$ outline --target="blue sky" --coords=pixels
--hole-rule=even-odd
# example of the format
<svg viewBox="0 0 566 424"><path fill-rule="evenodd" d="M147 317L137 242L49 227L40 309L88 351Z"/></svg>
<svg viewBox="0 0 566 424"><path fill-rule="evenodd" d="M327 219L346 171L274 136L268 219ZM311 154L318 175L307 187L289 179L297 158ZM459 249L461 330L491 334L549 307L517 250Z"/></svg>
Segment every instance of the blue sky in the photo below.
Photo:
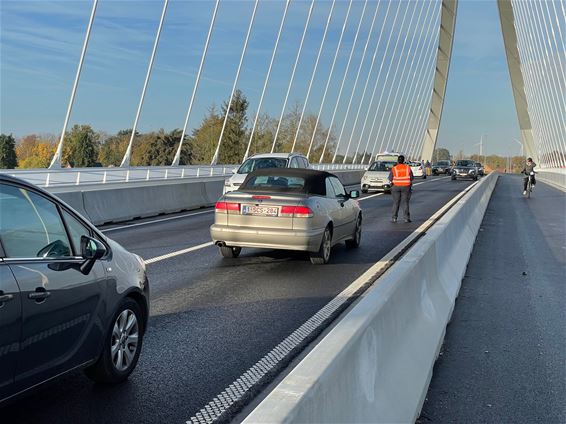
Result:
<svg viewBox="0 0 566 424"><path fill-rule="evenodd" d="M31 133L60 133L91 7L91 1L0 1L0 131L22 136ZM486 152L504 154L519 147L511 140L519 135L495 0L478 1L460 0L453 56L443 117L438 144L453 151L475 152L481 134L487 134ZM160 0L130 1L100 0L70 124L91 123L95 129L112 133L132 126L162 5ZM212 0L171 0L138 129L142 131L182 127L213 7ZM222 0L206 64L189 125L191 129L199 123L211 104L218 105L229 96L253 1ZM249 97L252 117L258 101L284 4L277 0L260 1L253 34L238 86ZM262 111L278 117L310 3L298 0L292 1ZM323 0L316 4L289 104L303 100L331 3ZM347 2L338 0L320 65L320 77L316 78L307 110L317 112L330 66L347 9ZM347 27L328 98L336 98L340 76L344 71L349 48L353 43L356 24ZM370 20L377 2L369 0L353 62L361 60L361 50L369 32ZM355 0L351 9L350 22L360 21L364 2ZM331 100L323 109L322 120L329 123L333 105ZM354 87L352 69L344 90ZM383 19L387 3L382 3L377 19ZM344 99L338 111L337 123L345 111ZM361 68L365 73L370 63L367 59ZM371 37L377 40L377 30Z"/></svg>

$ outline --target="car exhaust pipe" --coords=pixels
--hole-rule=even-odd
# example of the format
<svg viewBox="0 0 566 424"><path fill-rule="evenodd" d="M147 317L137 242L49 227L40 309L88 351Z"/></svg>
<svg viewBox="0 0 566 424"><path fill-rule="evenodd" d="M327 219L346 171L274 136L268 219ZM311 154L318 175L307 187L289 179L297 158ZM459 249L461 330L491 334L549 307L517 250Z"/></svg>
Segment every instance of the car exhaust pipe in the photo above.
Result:
<svg viewBox="0 0 566 424"><path fill-rule="evenodd" d="M221 247L225 247L226 245L226 243L222 241L217 241L215 244L216 246Z"/></svg>

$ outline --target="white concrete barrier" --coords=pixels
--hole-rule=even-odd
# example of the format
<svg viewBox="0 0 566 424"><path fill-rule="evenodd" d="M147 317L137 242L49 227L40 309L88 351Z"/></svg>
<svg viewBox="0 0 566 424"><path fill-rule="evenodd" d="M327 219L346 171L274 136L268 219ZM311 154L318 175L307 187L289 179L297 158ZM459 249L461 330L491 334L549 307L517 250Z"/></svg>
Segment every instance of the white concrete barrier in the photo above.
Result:
<svg viewBox="0 0 566 424"><path fill-rule="evenodd" d="M349 423L360 422L383 423L411 423L418 417L432 374L432 370L440 348L481 222L497 180L496 173L483 179L460 200L395 264L369 289L351 310L275 388L245 419L244 423Z"/></svg>
<svg viewBox="0 0 566 424"><path fill-rule="evenodd" d="M225 177L202 177L198 179L185 179L120 183L105 185L101 184L93 185L46 188L60 198L96 225L114 222L121 222L139 218L154 216L161 214L172 213L204 207L213 206L222 194ZM360 182L363 171L333 171L347 185L356 184Z"/></svg>
<svg viewBox="0 0 566 424"><path fill-rule="evenodd" d="M543 169L537 172L536 179L544 182L561 189L566 191L566 168L556 168L552 169Z"/></svg>

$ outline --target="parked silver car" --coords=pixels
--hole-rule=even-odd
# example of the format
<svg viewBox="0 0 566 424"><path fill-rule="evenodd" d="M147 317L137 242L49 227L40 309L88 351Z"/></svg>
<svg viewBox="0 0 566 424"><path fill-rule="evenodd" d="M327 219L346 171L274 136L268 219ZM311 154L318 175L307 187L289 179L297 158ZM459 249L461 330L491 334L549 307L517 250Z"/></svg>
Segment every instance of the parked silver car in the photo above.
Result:
<svg viewBox="0 0 566 424"><path fill-rule="evenodd" d="M334 175L326 172L302 169L259 169L249 174L239 190L225 194L216 204L215 222L211 227L211 237L224 257L236 258L244 247L309 251L312 264L326 264L329 260L332 246L344 240L349 247L358 247L361 239L362 214L356 198L360 195L356 190L347 193L339 179Z"/></svg>
<svg viewBox="0 0 566 424"><path fill-rule="evenodd" d="M361 184L361 189L363 193L367 193L372 190L390 192L391 190L391 184L388 178L391 170L397 163L393 161L385 161L379 160L372 163L362 177Z"/></svg>
<svg viewBox="0 0 566 424"><path fill-rule="evenodd" d="M127 251L117 243L106 237L70 207L49 193L21 180L0 174L0 405L32 388L78 368L84 368L88 376L98 382L117 383L126 379L137 365L149 314L149 288L143 260L138 256Z"/></svg>

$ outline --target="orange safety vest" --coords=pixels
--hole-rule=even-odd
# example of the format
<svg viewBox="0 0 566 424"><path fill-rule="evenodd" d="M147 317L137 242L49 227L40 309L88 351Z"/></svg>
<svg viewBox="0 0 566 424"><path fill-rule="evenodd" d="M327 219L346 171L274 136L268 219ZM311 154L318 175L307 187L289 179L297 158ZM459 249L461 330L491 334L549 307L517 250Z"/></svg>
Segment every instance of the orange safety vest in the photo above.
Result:
<svg viewBox="0 0 566 424"><path fill-rule="evenodd" d="M394 186L411 186L411 177L410 179L411 170L410 166L405 164L396 164L392 169L393 178L393 182Z"/></svg>

